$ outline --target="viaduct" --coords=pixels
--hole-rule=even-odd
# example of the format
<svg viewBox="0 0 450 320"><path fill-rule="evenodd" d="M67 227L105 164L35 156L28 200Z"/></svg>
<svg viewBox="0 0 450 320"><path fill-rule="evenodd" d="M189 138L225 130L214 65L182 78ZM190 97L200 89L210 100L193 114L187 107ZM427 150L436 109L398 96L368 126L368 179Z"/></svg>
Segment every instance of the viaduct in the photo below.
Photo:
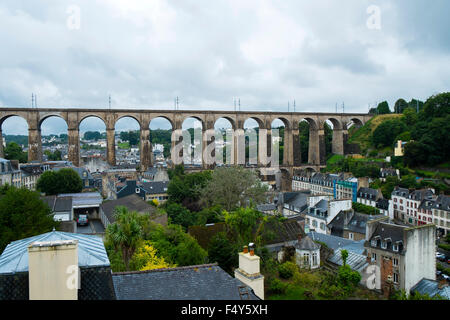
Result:
<svg viewBox="0 0 450 320"><path fill-rule="evenodd" d="M203 133L203 149L215 141L210 134L214 129L215 122L220 118L225 118L230 122L234 131L234 139L244 135L244 122L250 118L256 120L259 126L259 135L268 139L259 139L259 143L269 143L271 139L271 125L274 120L279 119L285 124L283 163L279 166L292 172L293 169L305 167L302 163L300 150L299 129L299 121L306 120L310 123L308 166L316 169L325 164L325 145L324 124L328 119L333 125L332 153L344 155L344 146L346 142L350 122L359 127L367 122L372 116L367 114L357 113L330 113L268 112L232 111L157 110L110 109L54 108L0 108L0 139L2 135L1 128L4 120L12 116L18 116L24 118L28 125L28 161L42 161L41 123L46 119L55 116L64 119L68 127L68 159L76 166L80 166L80 123L88 117L98 117L106 124L107 148L107 162L112 166L116 165L115 154L115 125L118 120L124 117L134 118L140 125L140 156L141 170L145 170L152 165L150 134L150 120L160 117L167 119L172 124L172 148L183 140L173 133L181 131L183 121L188 118L195 118L201 122ZM0 157L4 157L3 146L0 142ZM234 143L234 158L239 151L236 147L237 143ZM203 160L203 168L208 167ZM258 155L258 166L260 166Z"/></svg>

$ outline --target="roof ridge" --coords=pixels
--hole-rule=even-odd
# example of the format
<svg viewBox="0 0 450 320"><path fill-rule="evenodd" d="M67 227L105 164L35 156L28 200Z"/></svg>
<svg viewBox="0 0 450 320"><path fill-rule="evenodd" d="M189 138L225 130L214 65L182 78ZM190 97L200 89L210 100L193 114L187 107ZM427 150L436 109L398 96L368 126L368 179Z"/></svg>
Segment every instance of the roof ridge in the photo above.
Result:
<svg viewBox="0 0 450 320"><path fill-rule="evenodd" d="M162 268L149 270L137 271L114 272L113 271L112 275L119 275L136 274L140 274L156 272L168 272L173 271L186 270L198 268L206 268L216 266L218 266L218 263L214 263L210 264L205 264L199 265L185 266L170 268Z"/></svg>

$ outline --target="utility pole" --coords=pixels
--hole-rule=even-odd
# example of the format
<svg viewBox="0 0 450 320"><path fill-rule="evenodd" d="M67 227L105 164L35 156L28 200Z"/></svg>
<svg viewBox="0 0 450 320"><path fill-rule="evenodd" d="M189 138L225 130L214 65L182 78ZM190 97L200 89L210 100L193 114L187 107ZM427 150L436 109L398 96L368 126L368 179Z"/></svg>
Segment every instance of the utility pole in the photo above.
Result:
<svg viewBox="0 0 450 320"><path fill-rule="evenodd" d="M240 97L238 103L239 107L239 111L241 111L241 108Z"/></svg>
<svg viewBox="0 0 450 320"><path fill-rule="evenodd" d="M288 113L290 110L290 105L288 100Z"/></svg>
<svg viewBox="0 0 450 320"><path fill-rule="evenodd" d="M31 102L31 108L34 108L34 93L32 93L32 95L31 99L32 97Z"/></svg>
<svg viewBox="0 0 450 320"><path fill-rule="evenodd" d="M294 114L296 111L296 102L294 99Z"/></svg>
<svg viewBox="0 0 450 320"><path fill-rule="evenodd" d="M109 95L109 108L111 111L111 95Z"/></svg>

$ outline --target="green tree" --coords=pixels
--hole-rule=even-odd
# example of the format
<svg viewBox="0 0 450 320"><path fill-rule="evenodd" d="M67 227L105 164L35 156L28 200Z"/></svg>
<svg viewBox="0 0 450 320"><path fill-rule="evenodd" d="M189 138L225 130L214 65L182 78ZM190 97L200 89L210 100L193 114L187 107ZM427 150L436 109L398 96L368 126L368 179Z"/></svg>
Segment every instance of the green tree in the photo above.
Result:
<svg viewBox="0 0 450 320"><path fill-rule="evenodd" d="M343 289L346 294L349 294L353 292L355 288L361 280L361 276L357 271L353 271L350 267L349 265L344 265L339 267L338 272L338 282L339 284Z"/></svg>
<svg viewBox="0 0 450 320"><path fill-rule="evenodd" d="M0 197L0 254L8 244L13 241L41 234L49 231L58 226L58 222L54 222L50 209L47 204L40 199L38 193L24 188L19 189L11 186L3 190L4 195Z"/></svg>
<svg viewBox="0 0 450 320"><path fill-rule="evenodd" d="M142 240L142 228L139 222L138 213L133 211L128 211L127 207L119 206L115 208L114 216L116 221L107 227L106 232L106 241L111 243L116 251L120 251L127 271L129 271L129 263L134 253Z"/></svg>
<svg viewBox="0 0 450 320"><path fill-rule="evenodd" d="M229 240L223 231L212 238L209 244L208 249L208 256L210 262L217 262L221 268L230 274L232 274L233 269L238 266L238 250L236 246Z"/></svg>
<svg viewBox="0 0 450 320"><path fill-rule="evenodd" d="M6 146L4 150L5 158L9 160L17 160L21 163L26 163L27 161L27 157L28 157L26 152L23 152L21 146L14 142L9 142Z"/></svg>
<svg viewBox="0 0 450 320"><path fill-rule="evenodd" d="M218 167L213 172L211 178L201 192L202 203L207 206L220 205L228 211L238 207L246 207L250 205L255 205L264 202L266 197L265 194L268 190L268 187L262 183L255 172L242 167Z"/></svg>
<svg viewBox="0 0 450 320"><path fill-rule="evenodd" d="M62 156L61 151L57 150L53 153L51 151L47 150L45 150L44 153L48 158L48 160L53 161L55 161L62 160Z"/></svg>
<svg viewBox="0 0 450 320"><path fill-rule="evenodd" d="M44 172L38 180L36 186L37 190L43 192L47 195L54 195L62 193L76 193L81 192L82 188L82 181L77 172L70 168L64 168L57 171L48 171Z"/></svg>
<svg viewBox="0 0 450 320"><path fill-rule="evenodd" d="M403 99L398 99L395 104L394 108L394 112L398 114L402 114L404 110L408 107L408 103Z"/></svg>
<svg viewBox="0 0 450 320"><path fill-rule="evenodd" d="M181 204L169 201L165 204L164 208L167 213L169 218L171 219L171 223L177 224L182 226L186 230L188 227L196 224L197 218L196 214L191 212Z"/></svg>
<svg viewBox="0 0 450 320"><path fill-rule="evenodd" d="M88 131L84 133L84 140L92 140L97 141L102 138L102 136L100 132L96 131Z"/></svg>
<svg viewBox="0 0 450 320"><path fill-rule="evenodd" d="M348 254L349 254L347 250L343 249L342 251L341 249L341 255L343 262L344 267L346 265L347 257L348 259Z"/></svg>
<svg viewBox="0 0 450 320"><path fill-rule="evenodd" d="M264 229L264 226L269 219L256 209L249 207L246 208L240 207L235 210L230 212L224 211L225 222L229 231L230 231L234 238L236 244L240 247L247 244L251 242L258 244L262 244L262 237Z"/></svg>
<svg viewBox="0 0 450 320"><path fill-rule="evenodd" d="M407 126L411 126L415 125L418 120L418 116L415 109L411 108L405 108L403 112L403 118Z"/></svg>
<svg viewBox="0 0 450 320"><path fill-rule="evenodd" d="M387 101L382 101L384 102L379 103L377 107L377 114L390 114L391 112L389 108L389 106Z"/></svg>
<svg viewBox="0 0 450 320"><path fill-rule="evenodd" d="M391 119L393 120L388 120L383 122L374 130L371 138L372 144L376 147L393 147L394 143L394 139L402 132L406 131L407 127L403 121L395 119Z"/></svg>

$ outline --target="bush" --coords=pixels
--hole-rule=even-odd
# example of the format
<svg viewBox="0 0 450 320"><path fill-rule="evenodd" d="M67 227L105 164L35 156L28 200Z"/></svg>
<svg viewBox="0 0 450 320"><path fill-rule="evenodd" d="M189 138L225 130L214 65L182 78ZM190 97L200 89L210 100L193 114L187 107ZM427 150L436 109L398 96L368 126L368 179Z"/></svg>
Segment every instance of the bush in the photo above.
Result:
<svg viewBox="0 0 450 320"><path fill-rule="evenodd" d="M298 269L297 265L294 263L289 261L282 264L278 267L279 276L284 279L288 279L292 278L294 274Z"/></svg>
<svg viewBox="0 0 450 320"><path fill-rule="evenodd" d="M276 278L273 278L270 283L269 288L268 286L268 291L273 294L284 294L286 291L288 285L280 280Z"/></svg>
<svg viewBox="0 0 450 320"><path fill-rule="evenodd" d="M444 249L442 250L450 251L450 244L444 244L442 243L437 246L442 249Z"/></svg>

